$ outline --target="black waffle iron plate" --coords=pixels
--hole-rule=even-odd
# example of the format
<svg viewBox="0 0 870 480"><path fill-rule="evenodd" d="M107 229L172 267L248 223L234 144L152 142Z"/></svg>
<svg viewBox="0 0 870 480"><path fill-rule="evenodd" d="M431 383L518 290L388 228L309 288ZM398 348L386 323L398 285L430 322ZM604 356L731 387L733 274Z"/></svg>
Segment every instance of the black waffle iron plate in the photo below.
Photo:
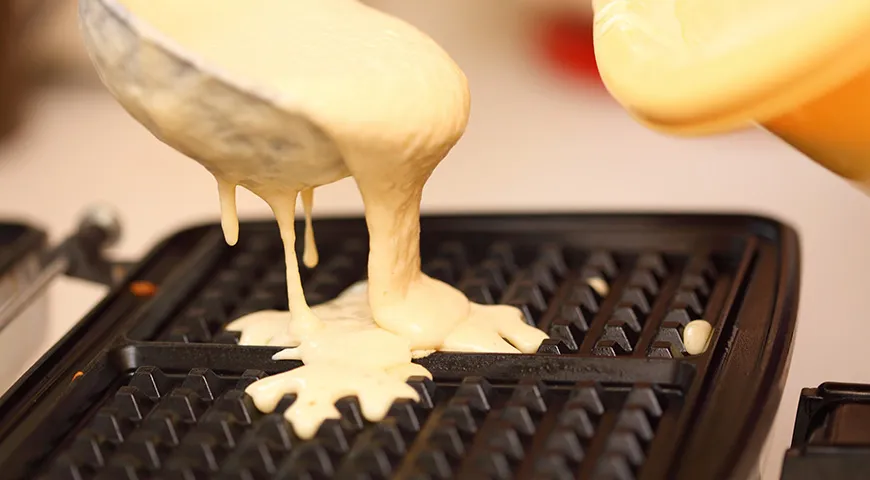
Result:
<svg viewBox="0 0 870 480"><path fill-rule="evenodd" d="M343 418L326 422L312 441L300 441L280 413L295 399L288 395L275 414L261 415L243 389L256 379L297 367L299 362L270 360L277 348L237 346L238 336L221 330L231 320L251 311L287 307L283 258L277 229L272 222L244 223L237 247L225 246L218 224L186 229L163 242L144 259L121 288L117 288L13 387L0 403L0 472L3 479L319 479L324 478L505 479L731 479L747 475L754 467L782 392L795 325L799 276L797 235L779 223L756 217L705 215L430 216L421 223L424 271L454 285L476 302L517 305L531 322L552 335L534 355L436 353L420 361L434 374L434 381L410 378L422 401L396 401L385 420L374 425L364 420L353 397L337 402ZM321 265L302 274L308 302L324 302L365 276L367 232L362 219L327 219L315 223L321 255ZM681 342L682 326L698 317L712 322L715 331L707 352L688 357ZM596 276L609 280L610 293L602 298L584 280Z"/></svg>

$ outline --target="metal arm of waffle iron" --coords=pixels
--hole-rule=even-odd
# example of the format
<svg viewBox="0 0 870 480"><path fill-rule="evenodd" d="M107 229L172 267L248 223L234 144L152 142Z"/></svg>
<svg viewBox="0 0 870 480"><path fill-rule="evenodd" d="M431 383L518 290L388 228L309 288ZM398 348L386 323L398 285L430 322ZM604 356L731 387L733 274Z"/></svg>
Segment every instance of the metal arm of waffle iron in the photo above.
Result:
<svg viewBox="0 0 870 480"><path fill-rule="evenodd" d="M112 208L105 206L96 206L86 210L79 223L78 229L44 258L40 271L36 278L17 294L0 306L0 329L5 327L37 298L54 279L62 275L86 280L111 287L122 279L130 267L130 263L110 261L105 254L105 250L115 244L121 237L121 225L118 216Z"/></svg>
<svg viewBox="0 0 870 480"><path fill-rule="evenodd" d="M100 205L91 207L85 211L79 223L77 230L49 254L44 265L48 266L61 259L65 260L67 264L63 273L70 277L77 278L108 286L112 286L122 279L131 264L129 263L112 261L106 257L106 250L116 244L121 236L122 229L119 217L113 208Z"/></svg>

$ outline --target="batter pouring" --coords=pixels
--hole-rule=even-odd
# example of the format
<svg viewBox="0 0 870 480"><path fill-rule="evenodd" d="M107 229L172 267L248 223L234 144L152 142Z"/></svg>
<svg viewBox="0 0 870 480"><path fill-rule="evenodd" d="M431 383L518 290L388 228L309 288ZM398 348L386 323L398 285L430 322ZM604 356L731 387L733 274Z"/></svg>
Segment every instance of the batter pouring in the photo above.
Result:
<svg viewBox="0 0 870 480"><path fill-rule="evenodd" d="M311 437L323 419L338 416L333 402L344 396L356 395L368 420L380 420L396 398L418 398L405 382L409 375L430 375L410 360L437 350L527 353L535 351L546 335L525 323L518 308L475 305L453 287L425 275L420 271L419 219L422 190L430 175L463 134L469 118L470 98L466 78L456 64L432 39L410 25L353 0L79 0L85 40L101 78L125 109L161 140L204 165L217 179L226 242L234 244L239 236L234 193L239 184L268 202L278 222L285 249L289 312L258 312L235 322L227 328L242 331L242 343L291 346L275 357L301 359L305 366L253 383L247 390L260 410L273 411L284 393L297 393L297 399L285 415L302 438ZM297 197L302 195L306 216L304 264L312 266L318 262L310 218L314 187L352 175L363 199L370 240L367 284L358 285L331 303L311 309L305 302L296 258L294 226Z"/></svg>

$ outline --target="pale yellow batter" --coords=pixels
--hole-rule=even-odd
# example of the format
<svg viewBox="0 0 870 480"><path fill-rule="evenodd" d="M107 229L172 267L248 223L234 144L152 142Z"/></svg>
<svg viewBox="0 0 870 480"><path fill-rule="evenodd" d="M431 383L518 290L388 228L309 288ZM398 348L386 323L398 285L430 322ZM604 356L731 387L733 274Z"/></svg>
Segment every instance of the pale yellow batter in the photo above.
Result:
<svg viewBox="0 0 870 480"><path fill-rule="evenodd" d="M437 350L493 352L533 352L547 335L525 323L518 308L475 305L453 287L425 275L420 271L419 216L423 185L463 133L469 117L470 97L465 75L437 44L413 26L352 0L79 0L85 41L102 80L123 106L158 138L204 165L218 180L224 234L229 244L237 242L238 230L234 195L239 184L268 202L278 222L285 249L289 312L260 312L234 322L229 328L242 331L242 343L292 346L275 357L301 359L305 366L252 384L247 390L260 410L273 411L283 393L298 393L298 399L285 414L302 437L312 436L323 419L336 416L334 401L346 395L358 395L367 419L380 420L395 398L417 398L404 381L410 375L429 374L410 360ZM304 298L295 252L294 220L297 198L301 193L306 215L304 264L312 266L318 262L310 218L314 187L352 175L363 198L370 239L368 281L330 304L310 309Z"/></svg>
<svg viewBox="0 0 870 480"><path fill-rule="evenodd" d="M313 195L313 187L302 191L301 196L303 201L303 205L305 218L305 230L304 245L303 262L306 267L313 268L319 263L319 256L316 245L312 223Z"/></svg>
<svg viewBox="0 0 870 480"><path fill-rule="evenodd" d="M712 334L712 325L704 319L691 321L684 327L683 334L683 341L687 353L691 355L698 355L705 352L709 345Z"/></svg>
<svg viewBox="0 0 870 480"><path fill-rule="evenodd" d="M586 282L599 296L603 298L608 296L610 287L606 280L600 277L592 277L586 280Z"/></svg>

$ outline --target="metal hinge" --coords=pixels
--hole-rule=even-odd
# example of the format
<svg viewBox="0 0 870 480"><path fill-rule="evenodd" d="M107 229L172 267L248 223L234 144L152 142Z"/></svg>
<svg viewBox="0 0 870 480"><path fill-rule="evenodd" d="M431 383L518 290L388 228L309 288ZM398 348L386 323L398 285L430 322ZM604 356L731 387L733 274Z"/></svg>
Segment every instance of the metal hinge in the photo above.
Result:
<svg viewBox="0 0 870 480"><path fill-rule="evenodd" d="M103 205L89 207L83 214L75 232L44 256L38 273L32 281L10 298L0 305L0 329L7 325L34 301L48 286L55 278L64 275L112 287L122 280L133 264L129 262L113 261L106 256L106 250L117 243L121 236L122 228L118 214L112 207Z"/></svg>

